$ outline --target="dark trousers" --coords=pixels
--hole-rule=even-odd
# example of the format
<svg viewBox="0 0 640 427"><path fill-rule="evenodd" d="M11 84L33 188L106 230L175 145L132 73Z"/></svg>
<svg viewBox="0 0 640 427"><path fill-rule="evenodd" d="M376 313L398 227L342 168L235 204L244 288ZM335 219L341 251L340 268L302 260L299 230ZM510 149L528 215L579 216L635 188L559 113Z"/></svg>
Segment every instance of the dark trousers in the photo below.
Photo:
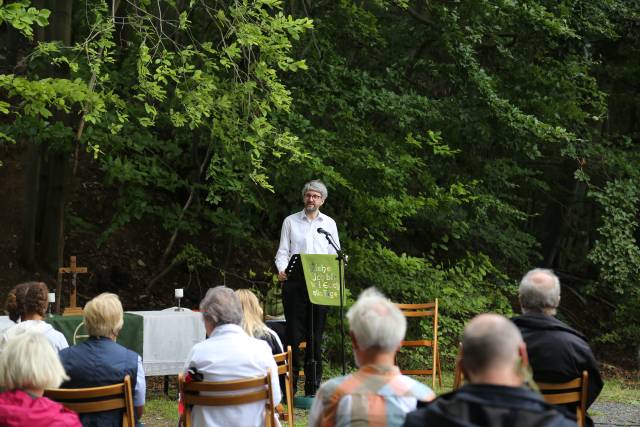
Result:
<svg viewBox="0 0 640 427"><path fill-rule="evenodd" d="M320 384L322 376L322 350L321 345L328 307L316 305L310 302L304 281L294 280L288 280L284 282L282 294L286 324L286 345L292 346L293 360L294 388L297 387L298 374L301 367L301 352L298 347L302 341L306 341L306 346L304 362L305 388L305 395L314 395ZM313 317L313 335L311 329L311 321ZM313 368L315 364L315 382Z"/></svg>

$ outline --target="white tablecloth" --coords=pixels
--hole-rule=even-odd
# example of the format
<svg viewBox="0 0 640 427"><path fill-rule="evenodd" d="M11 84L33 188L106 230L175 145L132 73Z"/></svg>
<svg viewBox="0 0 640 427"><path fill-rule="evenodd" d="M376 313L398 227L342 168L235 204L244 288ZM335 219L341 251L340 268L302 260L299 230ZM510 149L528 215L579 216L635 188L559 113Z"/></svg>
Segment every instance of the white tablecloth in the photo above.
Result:
<svg viewBox="0 0 640 427"><path fill-rule="evenodd" d="M181 372L191 349L193 345L205 339L205 330L201 313L188 310L178 311L170 309L161 311L133 311L129 312L143 317L144 338L143 347L143 363L146 376L169 375L176 375Z"/></svg>

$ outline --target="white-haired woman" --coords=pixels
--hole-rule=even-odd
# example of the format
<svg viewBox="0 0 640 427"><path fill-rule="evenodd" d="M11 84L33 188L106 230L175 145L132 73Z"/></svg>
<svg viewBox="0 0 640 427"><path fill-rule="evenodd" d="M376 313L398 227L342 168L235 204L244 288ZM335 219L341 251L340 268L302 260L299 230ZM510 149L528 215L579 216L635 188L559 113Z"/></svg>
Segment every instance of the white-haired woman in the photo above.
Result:
<svg viewBox="0 0 640 427"><path fill-rule="evenodd" d="M242 328L249 336L266 341L271 348L273 354L283 353L283 345L277 333L268 327L263 320L263 310L256 295L251 291L247 289L239 289L235 291L241 303L243 313Z"/></svg>
<svg viewBox="0 0 640 427"><path fill-rule="evenodd" d="M49 426L54 427L81 427L77 414L64 408L61 404L55 402L43 396L44 390L48 388L57 388L67 377L56 352L49 343L45 336L40 333L29 331L23 331L9 340L4 350L0 355L0 388L7 390L0 395L0 427L18 427L22 426L37 427Z"/></svg>

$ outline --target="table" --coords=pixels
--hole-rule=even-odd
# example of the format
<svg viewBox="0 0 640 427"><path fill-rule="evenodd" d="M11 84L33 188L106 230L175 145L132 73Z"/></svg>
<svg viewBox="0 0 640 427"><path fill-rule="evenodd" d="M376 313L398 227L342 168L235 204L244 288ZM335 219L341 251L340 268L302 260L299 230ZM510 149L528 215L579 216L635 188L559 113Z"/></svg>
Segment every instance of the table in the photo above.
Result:
<svg viewBox="0 0 640 427"><path fill-rule="evenodd" d="M134 314L142 317L144 334L143 341L143 362L146 376L175 375L181 372L184 367L186 360L193 345L202 341L207 338L201 313L185 309L178 311L171 308L160 311L146 311L126 312L130 314Z"/></svg>

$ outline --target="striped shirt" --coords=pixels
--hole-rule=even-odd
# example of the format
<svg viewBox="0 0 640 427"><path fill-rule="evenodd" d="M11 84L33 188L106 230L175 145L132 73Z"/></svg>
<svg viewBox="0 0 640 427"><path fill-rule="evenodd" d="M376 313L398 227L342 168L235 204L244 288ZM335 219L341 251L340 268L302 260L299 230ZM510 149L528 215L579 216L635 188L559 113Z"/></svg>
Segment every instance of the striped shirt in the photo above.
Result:
<svg viewBox="0 0 640 427"><path fill-rule="evenodd" d="M367 365L350 375L333 379L323 384L318 391L313 403L309 417L309 427L328 427L367 426L384 427L401 426L404 422L407 413L415 409L418 401L430 401L436 396L429 387L406 376L400 374L398 367Z"/></svg>

